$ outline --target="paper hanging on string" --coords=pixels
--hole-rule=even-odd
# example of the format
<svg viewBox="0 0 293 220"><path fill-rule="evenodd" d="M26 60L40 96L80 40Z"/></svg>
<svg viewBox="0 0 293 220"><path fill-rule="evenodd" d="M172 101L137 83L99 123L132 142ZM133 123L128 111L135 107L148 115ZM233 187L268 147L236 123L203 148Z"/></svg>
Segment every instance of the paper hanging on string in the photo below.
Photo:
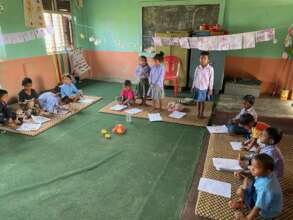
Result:
<svg viewBox="0 0 293 220"><path fill-rule="evenodd" d="M246 32L248 33L243 33L243 49L254 48L256 47L256 32Z"/></svg>
<svg viewBox="0 0 293 220"><path fill-rule="evenodd" d="M256 42L263 42L270 41L275 39L275 30L274 28L271 28L262 30L256 32Z"/></svg>
<svg viewBox="0 0 293 220"><path fill-rule="evenodd" d="M25 32L12 33L6 34L0 34L0 45L4 45L21 43L31 41L37 39L43 38L45 37L53 34L53 28L51 27L47 27L49 28L41 28Z"/></svg>
<svg viewBox="0 0 293 220"><path fill-rule="evenodd" d="M187 37L183 37L185 38L181 38L180 37L179 42L181 48L190 49L189 40L189 38Z"/></svg>

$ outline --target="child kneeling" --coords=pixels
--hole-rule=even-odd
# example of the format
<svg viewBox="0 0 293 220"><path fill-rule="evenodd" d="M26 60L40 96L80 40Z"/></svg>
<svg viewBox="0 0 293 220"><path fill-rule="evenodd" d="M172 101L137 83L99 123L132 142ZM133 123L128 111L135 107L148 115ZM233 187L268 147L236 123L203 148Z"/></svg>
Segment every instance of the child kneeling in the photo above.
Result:
<svg viewBox="0 0 293 220"><path fill-rule="evenodd" d="M260 216L266 219L271 219L276 217L280 215L282 211L283 201L282 193L280 185L278 180L274 173L274 161L271 157L266 154L258 154L252 159L252 163L250 169L251 173L254 179L250 188L246 181L245 181L243 185L239 187L236 193L240 198L239 201L230 201L229 204L230 208L235 209L240 209L246 206L251 210L247 215L240 211L235 211L235 218L241 220L252 220L259 216Z"/></svg>

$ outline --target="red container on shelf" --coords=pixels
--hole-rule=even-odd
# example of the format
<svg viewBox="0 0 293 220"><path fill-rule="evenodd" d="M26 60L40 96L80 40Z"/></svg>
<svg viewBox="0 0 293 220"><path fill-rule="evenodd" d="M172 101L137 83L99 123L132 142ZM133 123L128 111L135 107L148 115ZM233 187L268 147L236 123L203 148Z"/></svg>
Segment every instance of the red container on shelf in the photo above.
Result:
<svg viewBox="0 0 293 220"><path fill-rule="evenodd" d="M209 28L210 28L208 24L201 24L200 26L200 30L209 30Z"/></svg>

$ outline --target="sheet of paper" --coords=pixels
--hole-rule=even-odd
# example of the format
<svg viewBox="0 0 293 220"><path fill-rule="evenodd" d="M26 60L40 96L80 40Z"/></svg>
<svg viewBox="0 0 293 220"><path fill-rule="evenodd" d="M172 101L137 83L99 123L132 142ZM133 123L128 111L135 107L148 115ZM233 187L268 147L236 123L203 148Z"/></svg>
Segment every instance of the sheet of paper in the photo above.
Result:
<svg viewBox="0 0 293 220"><path fill-rule="evenodd" d="M110 109L114 111L122 111L122 110L127 108L127 105L123 105L117 104L113 106L110 108Z"/></svg>
<svg viewBox="0 0 293 220"><path fill-rule="evenodd" d="M190 49L189 40L189 38L188 37L184 37L179 39L179 43L181 48Z"/></svg>
<svg viewBox="0 0 293 220"><path fill-rule="evenodd" d="M256 46L256 33L254 32L246 32L248 33L243 33L243 47L244 49L249 48L255 48Z"/></svg>
<svg viewBox="0 0 293 220"><path fill-rule="evenodd" d="M220 126L207 126L208 131L211 133L217 133L215 134L219 133L218 134L224 133L228 133L228 130L226 126L224 125Z"/></svg>
<svg viewBox="0 0 293 220"><path fill-rule="evenodd" d="M85 98L81 99L77 102L84 104L89 104L93 102L95 100L91 99L90 99Z"/></svg>
<svg viewBox="0 0 293 220"><path fill-rule="evenodd" d="M125 114L126 113L134 115L139 113L143 111L142 109L137 108L133 108L131 109L125 110Z"/></svg>
<svg viewBox="0 0 293 220"><path fill-rule="evenodd" d="M231 184L229 183L224 182L206 178L201 178L198 186L198 190L201 191L206 192L211 194L216 195L222 196L227 198L231 198Z"/></svg>
<svg viewBox="0 0 293 220"><path fill-rule="evenodd" d="M270 41L274 39L275 39L275 29L273 28L269 28L267 29L261 30L256 32L256 41L257 43L260 42Z"/></svg>
<svg viewBox="0 0 293 220"><path fill-rule="evenodd" d="M231 50L235 50L242 49L242 34L231 34L233 35L229 35L229 45L230 43L229 48Z"/></svg>
<svg viewBox="0 0 293 220"><path fill-rule="evenodd" d="M23 123L20 127L15 130L20 131L35 131L39 129L40 129L41 125L42 124L36 123L30 123L27 122Z"/></svg>
<svg viewBox="0 0 293 220"><path fill-rule="evenodd" d="M162 121L162 119L160 113L150 113L152 114L148 114L149 119L151 122Z"/></svg>
<svg viewBox="0 0 293 220"><path fill-rule="evenodd" d="M186 115L186 113L177 111L172 112L169 116L169 117L177 119L180 119Z"/></svg>
<svg viewBox="0 0 293 220"><path fill-rule="evenodd" d="M240 151L242 147L242 142L230 142L230 144L233 149L233 150ZM256 148L254 147L250 149L251 152L255 152L256 150Z"/></svg>
<svg viewBox="0 0 293 220"><path fill-rule="evenodd" d="M214 167L218 170L225 171L229 171L233 172L242 170L242 168L239 164L239 161L237 160L232 159L218 158L213 158L213 163Z"/></svg>
<svg viewBox="0 0 293 220"><path fill-rule="evenodd" d="M32 116L34 115L31 116L33 121L38 124L42 124L47 122L51 120L51 119L41 116Z"/></svg>

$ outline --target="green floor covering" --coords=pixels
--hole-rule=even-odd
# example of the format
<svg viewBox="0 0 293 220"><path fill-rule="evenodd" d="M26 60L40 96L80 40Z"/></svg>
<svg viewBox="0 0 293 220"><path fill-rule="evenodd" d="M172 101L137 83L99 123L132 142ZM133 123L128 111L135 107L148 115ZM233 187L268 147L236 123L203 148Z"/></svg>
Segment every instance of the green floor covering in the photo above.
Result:
<svg viewBox="0 0 293 220"><path fill-rule="evenodd" d="M127 124L128 131L126 135L121 137L115 136L110 140L105 140L99 135L100 128L109 128L117 123L125 123L125 118L120 116L98 113L98 109L112 101L113 97L119 93L120 84L112 83L87 81L83 87L85 94L103 96L103 100L36 137L29 137L8 133L0 135L0 220L115 220L119 219L128 220L148 219L153 220L179 219L191 184L193 175L202 147L206 129L166 123L151 123L146 120L133 118L133 124Z"/></svg>

